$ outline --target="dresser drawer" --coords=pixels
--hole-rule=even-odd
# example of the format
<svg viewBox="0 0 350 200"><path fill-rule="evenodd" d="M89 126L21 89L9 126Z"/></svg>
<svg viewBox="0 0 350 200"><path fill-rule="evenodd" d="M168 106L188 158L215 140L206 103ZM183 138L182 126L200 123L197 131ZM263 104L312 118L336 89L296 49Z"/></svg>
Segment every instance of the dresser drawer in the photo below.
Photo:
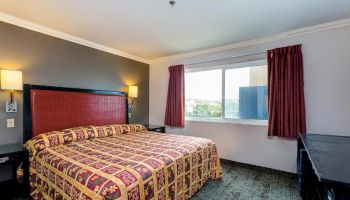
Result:
<svg viewBox="0 0 350 200"><path fill-rule="evenodd" d="M11 157L9 156L1 156L0 159L0 164L5 164L9 162L10 160L11 162Z"/></svg>
<svg viewBox="0 0 350 200"><path fill-rule="evenodd" d="M6 164L12 162L22 162L23 156L23 155L19 153L20 154L14 154L4 155L0 156L0 165L2 164Z"/></svg>

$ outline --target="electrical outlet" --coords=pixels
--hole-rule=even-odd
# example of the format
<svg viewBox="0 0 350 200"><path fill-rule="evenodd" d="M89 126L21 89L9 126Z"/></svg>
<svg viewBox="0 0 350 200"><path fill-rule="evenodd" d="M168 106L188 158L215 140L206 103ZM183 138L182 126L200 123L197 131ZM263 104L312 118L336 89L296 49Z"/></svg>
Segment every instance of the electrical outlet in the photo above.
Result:
<svg viewBox="0 0 350 200"><path fill-rule="evenodd" d="M7 119L7 128L11 128L15 127L15 120L13 119Z"/></svg>

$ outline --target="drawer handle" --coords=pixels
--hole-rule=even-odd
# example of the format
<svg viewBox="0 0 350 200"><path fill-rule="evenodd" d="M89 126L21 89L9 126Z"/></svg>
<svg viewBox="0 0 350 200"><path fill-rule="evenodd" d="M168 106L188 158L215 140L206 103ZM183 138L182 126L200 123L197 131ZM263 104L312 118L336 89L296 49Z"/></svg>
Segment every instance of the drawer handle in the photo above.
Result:
<svg viewBox="0 0 350 200"><path fill-rule="evenodd" d="M2 157L4 158L0 158L0 163L4 163L9 160L9 157Z"/></svg>

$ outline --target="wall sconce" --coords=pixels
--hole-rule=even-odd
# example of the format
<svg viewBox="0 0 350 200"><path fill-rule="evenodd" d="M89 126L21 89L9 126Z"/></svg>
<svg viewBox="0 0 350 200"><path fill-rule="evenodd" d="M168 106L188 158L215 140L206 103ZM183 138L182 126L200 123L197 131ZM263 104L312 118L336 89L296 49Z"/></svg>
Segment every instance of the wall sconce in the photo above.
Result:
<svg viewBox="0 0 350 200"><path fill-rule="evenodd" d="M14 90L19 90L19 91L23 90L22 76L22 72L20 71L4 70L0 70L1 77L0 75L1 81L1 89L4 90L10 90L10 101L6 101L6 112L17 112L17 104L15 100L14 99Z"/></svg>
<svg viewBox="0 0 350 200"><path fill-rule="evenodd" d="M134 107L134 99L138 97L138 86L129 86L128 91L128 96L131 100L131 104L130 102L129 106L132 110Z"/></svg>

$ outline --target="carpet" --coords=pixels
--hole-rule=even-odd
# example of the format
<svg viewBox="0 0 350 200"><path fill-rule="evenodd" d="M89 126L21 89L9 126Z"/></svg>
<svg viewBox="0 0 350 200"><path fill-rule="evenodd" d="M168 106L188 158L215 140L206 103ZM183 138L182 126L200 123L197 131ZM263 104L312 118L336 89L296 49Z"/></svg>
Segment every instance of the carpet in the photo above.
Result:
<svg viewBox="0 0 350 200"><path fill-rule="evenodd" d="M296 174L289 173L276 170L253 166L230 161L222 160L221 167L222 165L223 176L221 180L209 180L190 200L266 200L297 200L301 199L297 189L297 178Z"/></svg>

